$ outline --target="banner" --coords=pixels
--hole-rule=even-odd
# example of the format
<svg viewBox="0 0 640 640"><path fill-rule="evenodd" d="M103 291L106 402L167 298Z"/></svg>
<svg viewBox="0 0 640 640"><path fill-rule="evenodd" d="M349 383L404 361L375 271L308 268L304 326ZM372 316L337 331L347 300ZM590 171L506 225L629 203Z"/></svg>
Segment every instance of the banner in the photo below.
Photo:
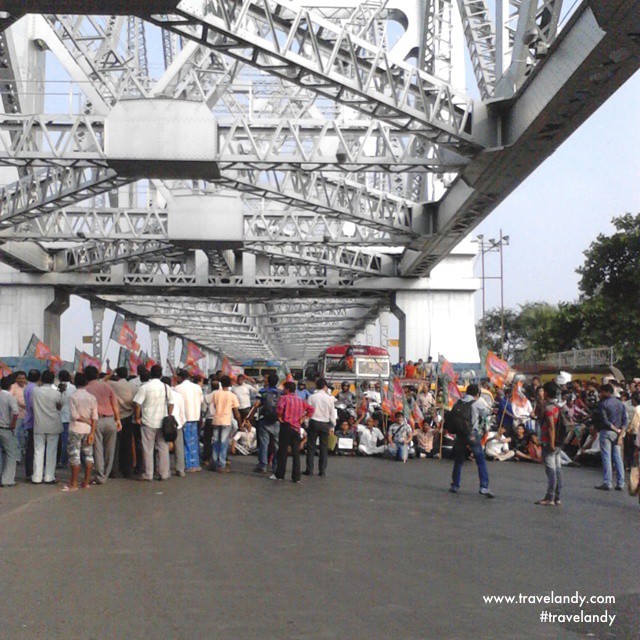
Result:
<svg viewBox="0 0 640 640"><path fill-rule="evenodd" d="M501 388L503 387L509 376L510 372L509 364L505 361L499 358L496 354L489 350L486 357L485 366L488 378L493 384Z"/></svg>
<svg viewBox="0 0 640 640"><path fill-rule="evenodd" d="M392 407L394 412L404 411L404 392L401 385L400 380L394 376L392 386L393 386L392 397Z"/></svg>
<svg viewBox="0 0 640 640"><path fill-rule="evenodd" d="M417 401L416 401L413 408L412 416L417 426L421 427L424 422L424 416L421 410Z"/></svg>
<svg viewBox="0 0 640 640"><path fill-rule="evenodd" d="M49 358L52 354L52 353L48 346L43 343L35 334L33 334L25 351L24 356L27 357L33 357L37 359L45 360Z"/></svg>
<svg viewBox="0 0 640 640"><path fill-rule="evenodd" d="M137 342L137 334L130 325L126 323L125 318L117 314L113 325L110 338L119 344L131 351L136 351L140 348Z"/></svg>

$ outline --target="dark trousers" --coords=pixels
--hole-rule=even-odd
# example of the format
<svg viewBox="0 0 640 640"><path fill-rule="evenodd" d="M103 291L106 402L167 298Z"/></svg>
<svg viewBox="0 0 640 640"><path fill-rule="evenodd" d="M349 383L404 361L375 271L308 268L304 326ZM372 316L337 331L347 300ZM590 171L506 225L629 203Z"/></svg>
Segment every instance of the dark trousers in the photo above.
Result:
<svg viewBox="0 0 640 640"><path fill-rule="evenodd" d="M316 446L316 441L318 437L320 441L319 448L319 471L320 475L325 475L327 466L328 456L328 441L331 425L329 422L321 422L310 419L307 431L307 438L306 469L312 475L314 471Z"/></svg>
<svg viewBox="0 0 640 640"><path fill-rule="evenodd" d="M33 476L34 448L34 437L33 428L27 430L27 445L25 459L25 475L28 480Z"/></svg>
<svg viewBox="0 0 640 640"><path fill-rule="evenodd" d="M131 478L134 471L135 445L133 416L121 419L122 429L118 434L119 446L117 456L119 470L123 478Z"/></svg>
<svg viewBox="0 0 640 640"><path fill-rule="evenodd" d="M202 460L206 463L211 462L212 452L213 426L212 419L207 419L204 424L202 435L203 445L203 451Z"/></svg>
<svg viewBox="0 0 640 640"><path fill-rule="evenodd" d="M143 454L142 442L141 425L132 422L132 430L135 448L135 461L134 472L138 474L144 473L145 469Z"/></svg>
<svg viewBox="0 0 640 640"><path fill-rule="evenodd" d="M283 480L286 474L287 458L287 453L289 446L291 447L293 468L292 471L292 481L296 482L300 480L301 476L300 453L300 431L293 428L289 423L281 422L279 435L277 459L277 466L275 474L276 478Z"/></svg>

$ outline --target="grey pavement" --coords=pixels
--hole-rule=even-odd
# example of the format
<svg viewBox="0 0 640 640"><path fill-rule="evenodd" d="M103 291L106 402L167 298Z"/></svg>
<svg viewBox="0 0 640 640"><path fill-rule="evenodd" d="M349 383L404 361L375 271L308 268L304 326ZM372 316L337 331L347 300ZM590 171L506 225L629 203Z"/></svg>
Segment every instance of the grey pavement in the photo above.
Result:
<svg viewBox="0 0 640 640"><path fill-rule="evenodd" d="M478 495L475 464L464 465L462 493L453 496L447 492L451 463L426 460L397 463L376 459L329 459L328 478L306 478L299 484L273 481L250 472L256 459L234 459L233 474L199 473L152 484L118 479L74 494L63 494L58 487L22 485L0 491L0 637L4 639L152 639L156 640L257 639L517 639L638 638L640 634L639 504L624 493L594 491L601 476L595 469L567 469L564 507L537 507L532 504L545 493L544 468L524 463L490 463L491 485L498 497L490 501ZM483 595L542 595L554 594L614 595L617 603L586 608L584 612L617 615L612 626L582 623L540 623L540 611L580 614L577 605L487 605Z"/></svg>

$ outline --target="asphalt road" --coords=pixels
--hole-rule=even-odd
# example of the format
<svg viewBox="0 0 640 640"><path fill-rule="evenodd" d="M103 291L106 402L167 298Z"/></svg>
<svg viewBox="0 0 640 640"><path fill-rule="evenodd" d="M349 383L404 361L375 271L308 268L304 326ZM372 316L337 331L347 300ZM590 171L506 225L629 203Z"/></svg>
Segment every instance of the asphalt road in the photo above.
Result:
<svg viewBox="0 0 640 640"><path fill-rule="evenodd" d="M259 639L454 639L597 638L636 639L640 636L639 505L624 493L594 491L600 477L596 469L567 469L564 507L536 507L532 503L545 492L544 470L539 466L517 463L490 463L491 485L498 497L492 501L478 495L475 465L465 466L461 494L447 493L451 463L423 460L403 464L375 459L331 459L327 478L303 478L302 483L276 482L250 472L255 459L234 460L233 475L203 473L152 483L117 480L73 494L64 494L56 487L23 485L0 491L0 639L190 640ZM555 594L614 595L617 603L586 608L584 612L616 615L613 626L580 622L540 623L540 611L580 615L578 605L487 605L482 596L521 594L544 596L553 590Z"/></svg>

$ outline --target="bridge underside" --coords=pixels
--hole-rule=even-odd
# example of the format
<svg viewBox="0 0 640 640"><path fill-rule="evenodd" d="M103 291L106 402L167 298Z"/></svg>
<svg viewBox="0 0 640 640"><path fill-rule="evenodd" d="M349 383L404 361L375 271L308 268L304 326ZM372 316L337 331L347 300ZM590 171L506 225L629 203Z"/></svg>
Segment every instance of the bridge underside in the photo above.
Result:
<svg viewBox="0 0 640 640"><path fill-rule="evenodd" d="M474 360L472 296L479 283L473 277L474 250L465 237L640 67L640 0L589 0L570 7L560 0L498 0L495 13L484 0L377 1L175 0L137 2L135 17L124 2L109 3L111 16L94 15L105 3L88 1L0 0L0 284L22 290L51 289L60 298L73 293L89 298L94 309L109 307L172 338L187 338L208 349L237 357L262 355L299 360L315 356L328 343L385 339L389 310L404 318L401 306L418 310L427 329L410 320L403 332L401 350L411 357L452 353L454 341L466 344L461 360ZM461 323L448 332L439 325L442 314L454 314ZM467 92L466 58L476 85ZM425 340L403 335L426 330ZM411 353L414 343L431 353Z"/></svg>

